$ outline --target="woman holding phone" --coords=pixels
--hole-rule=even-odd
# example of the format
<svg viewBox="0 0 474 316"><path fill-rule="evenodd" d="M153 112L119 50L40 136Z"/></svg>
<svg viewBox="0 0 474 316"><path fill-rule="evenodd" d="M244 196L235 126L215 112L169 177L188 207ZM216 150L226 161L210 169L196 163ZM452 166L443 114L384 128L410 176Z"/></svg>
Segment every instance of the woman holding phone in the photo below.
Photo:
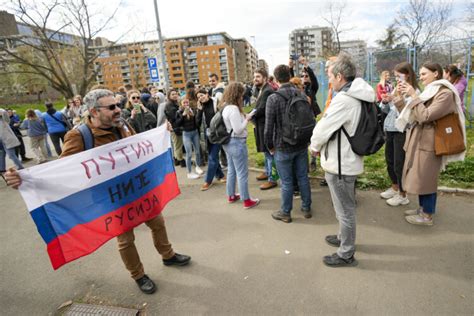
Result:
<svg viewBox="0 0 474 316"><path fill-rule="evenodd" d="M176 114L176 126L182 127L183 131L183 141L186 152L186 161L187 175L188 179L197 179L204 173L200 166L202 162L200 153L199 130L197 122L197 110L196 106L191 106L190 101L187 97L181 100L181 106ZM193 149L196 157L195 168L196 173L192 172L192 157Z"/></svg>
<svg viewBox="0 0 474 316"><path fill-rule="evenodd" d="M423 64L419 71L421 80L425 88L422 94L418 95L415 88L408 82L402 82L397 88L400 94L413 98L407 106L414 120L407 134L405 146L406 156L403 172L403 179L404 189L408 192L419 196L419 209L405 211L407 222L414 225L433 225L433 216L436 210L438 182L438 176L448 161L459 161L464 159L465 151L457 154L445 155L437 155L435 149L436 121L451 114L459 120L459 125L462 130L464 141L464 146L466 145L465 122L459 97L456 88L448 81L443 79L443 69L439 64L428 62Z"/></svg>
<svg viewBox="0 0 474 316"><path fill-rule="evenodd" d="M137 90L131 90L127 92L127 102L124 109L122 111L122 117L135 129L136 133L140 133L151 129L156 127L156 117L141 103L140 98L140 92Z"/></svg>
<svg viewBox="0 0 474 316"><path fill-rule="evenodd" d="M402 176L405 159L405 152L403 148L405 142L407 126L401 131L395 127L395 122L405 105L412 101L412 96L402 94L397 90L392 93L387 93L381 92L381 101L380 106L383 112L387 115L384 121L384 130L386 135L385 156L387 166L387 170L392 184L390 188L380 194L382 198L387 200L386 203L391 206L408 205L409 201L402 184ZM394 72L398 88L403 83L407 83L414 87L416 95L420 93L416 79L416 75L410 63L404 62L395 66Z"/></svg>

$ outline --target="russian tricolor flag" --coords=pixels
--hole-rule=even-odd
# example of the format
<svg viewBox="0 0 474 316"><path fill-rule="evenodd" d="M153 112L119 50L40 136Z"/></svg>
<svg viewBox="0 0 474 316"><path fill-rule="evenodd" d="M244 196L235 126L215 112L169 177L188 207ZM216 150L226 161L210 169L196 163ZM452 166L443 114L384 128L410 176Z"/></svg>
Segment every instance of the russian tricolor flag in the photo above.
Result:
<svg viewBox="0 0 474 316"><path fill-rule="evenodd" d="M112 238L123 233L160 214L166 204L180 193L172 159L169 133L164 125L155 129L83 152L48 163L21 170L22 184L19 189L39 232L47 245L47 250L54 269L83 256L91 253Z"/></svg>

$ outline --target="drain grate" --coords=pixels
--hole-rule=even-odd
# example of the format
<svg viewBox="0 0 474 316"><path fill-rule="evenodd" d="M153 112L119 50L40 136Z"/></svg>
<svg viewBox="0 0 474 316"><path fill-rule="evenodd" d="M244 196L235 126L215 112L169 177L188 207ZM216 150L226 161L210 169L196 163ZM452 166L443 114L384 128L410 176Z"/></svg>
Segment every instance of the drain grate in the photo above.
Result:
<svg viewBox="0 0 474 316"><path fill-rule="evenodd" d="M94 305L78 303L74 303L68 307L64 314L64 315L73 316L95 315L114 316L135 316L140 315L139 310L119 307L109 306Z"/></svg>

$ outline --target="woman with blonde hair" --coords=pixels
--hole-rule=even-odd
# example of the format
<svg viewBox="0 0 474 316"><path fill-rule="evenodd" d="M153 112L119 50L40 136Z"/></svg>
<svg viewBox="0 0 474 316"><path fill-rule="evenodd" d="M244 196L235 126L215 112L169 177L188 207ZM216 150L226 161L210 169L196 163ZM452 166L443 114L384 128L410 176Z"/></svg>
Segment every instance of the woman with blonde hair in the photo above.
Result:
<svg viewBox="0 0 474 316"><path fill-rule="evenodd" d="M260 203L259 199L251 199L248 189L248 156L246 140L247 140L247 125L253 115L245 115L243 111L243 97L245 90L244 86L240 83L236 82L231 82L224 90L222 115L227 131L232 134L229 143L223 145L228 161L227 182L226 189L229 203L233 203L242 199L244 203L244 208L248 209L256 206ZM236 180L237 179L240 195L235 193Z"/></svg>
<svg viewBox="0 0 474 316"><path fill-rule="evenodd" d="M142 103L140 97L140 92L137 90L131 90L127 92L127 101L125 107L122 111L122 115L125 120L132 126L136 133L141 133L156 127L156 118Z"/></svg>
<svg viewBox="0 0 474 316"><path fill-rule="evenodd" d="M197 110L196 106L191 106L189 99L185 98L181 100L181 105L176 114L176 118L175 125L182 128L183 132L183 143L186 151L186 155L185 159L186 161L187 175L188 179L197 179L204 173L200 166L202 162L200 152L199 131L197 123ZM192 173L192 157L193 149L196 157L195 168L196 173Z"/></svg>
<svg viewBox="0 0 474 316"><path fill-rule="evenodd" d="M382 72L380 76L380 80L376 87L376 93L377 101L378 103L382 101L382 97L387 94L391 94L393 90L393 86L390 81L390 72L386 70Z"/></svg>

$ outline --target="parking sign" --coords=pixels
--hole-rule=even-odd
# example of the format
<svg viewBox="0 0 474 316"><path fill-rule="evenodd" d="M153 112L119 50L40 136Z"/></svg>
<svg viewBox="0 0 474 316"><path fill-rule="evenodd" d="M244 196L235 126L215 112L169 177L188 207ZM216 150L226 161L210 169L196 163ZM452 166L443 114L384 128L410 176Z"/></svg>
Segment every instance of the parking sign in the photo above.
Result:
<svg viewBox="0 0 474 316"><path fill-rule="evenodd" d="M158 82L159 80L159 75L157 67L157 63L156 58L148 58L148 64L151 80L154 82Z"/></svg>

